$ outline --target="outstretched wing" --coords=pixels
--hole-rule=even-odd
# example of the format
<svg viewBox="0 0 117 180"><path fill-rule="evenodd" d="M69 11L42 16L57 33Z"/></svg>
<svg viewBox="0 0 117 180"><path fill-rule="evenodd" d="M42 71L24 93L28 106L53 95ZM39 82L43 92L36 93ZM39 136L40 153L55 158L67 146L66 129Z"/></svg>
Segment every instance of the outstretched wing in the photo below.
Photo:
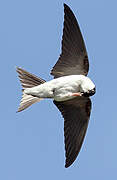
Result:
<svg viewBox="0 0 117 180"><path fill-rule="evenodd" d="M88 124L90 115L91 107L91 101L89 98L79 97L78 97L71 100L66 101L62 102L53 101L62 114L64 118L64 133L65 143L66 161L65 166L66 168L70 166L75 160L80 150L84 139Z"/></svg>
<svg viewBox="0 0 117 180"><path fill-rule="evenodd" d="M51 73L54 77L55 78L68 75L77 75L81 74L83 75L87 75L89 67L88 57L82 35L77 21L73 13L69 7L65 4L64 5L64 24L62 42L62 52L57 62L53 68L51 72Z"/></svg>

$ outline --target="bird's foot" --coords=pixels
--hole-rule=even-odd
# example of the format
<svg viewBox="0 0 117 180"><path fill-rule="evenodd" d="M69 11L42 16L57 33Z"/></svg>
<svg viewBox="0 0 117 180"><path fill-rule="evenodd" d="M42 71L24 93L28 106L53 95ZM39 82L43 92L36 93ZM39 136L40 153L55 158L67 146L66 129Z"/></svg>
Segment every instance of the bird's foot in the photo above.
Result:
<svg viewBox="0 0 117 180"><path fill-rule="evenodd" d="M71 97L72 96L82 96L82 94L80 93L72 93Z"/></svg>

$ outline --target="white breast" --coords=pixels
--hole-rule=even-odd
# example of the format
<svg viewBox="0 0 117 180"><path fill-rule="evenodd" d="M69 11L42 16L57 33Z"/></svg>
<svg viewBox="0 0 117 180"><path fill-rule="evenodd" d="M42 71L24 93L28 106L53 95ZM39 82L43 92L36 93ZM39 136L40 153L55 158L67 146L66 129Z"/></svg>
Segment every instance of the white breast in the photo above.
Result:
<svg viewBox="0 0 117 180"><path fill-rule="evenodd" d="M26 89L25 92L26 93L32 95L33 95L40 98L40 97L43 98L52 98L56 100L57 101L62 101L67 100L72 98L74 97L70 97L71 94L76 92L80 92L80 89L81 79L85 77L82 75L72 75L70 76L66 76L54 79L50 81L46 82L45 83L35 87Z"/></svg>
<svg viewBox="0 0 117 180"><path fill-rule="evenodd" d="M80 92L80 88L81 80L79 76L80 75L73 75L71 76L67 76L60 78L62 79L57 79L60 81L54 84L57 84L55 85L56 87L54 91L54 99L57 101L63 101L68 100L73 98L75 97L71 97L72 93L79 92Z"/></svg>

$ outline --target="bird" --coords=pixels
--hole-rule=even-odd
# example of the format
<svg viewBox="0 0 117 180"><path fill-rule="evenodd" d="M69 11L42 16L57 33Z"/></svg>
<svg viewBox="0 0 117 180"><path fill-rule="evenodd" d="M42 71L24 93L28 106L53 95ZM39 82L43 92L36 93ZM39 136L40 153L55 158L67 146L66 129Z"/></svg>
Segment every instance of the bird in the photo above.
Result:
<svg viewBox="0 0 117 180"><path fill-rule="evenodd" d="M19 112L24 110L33 104L47 98L52 99L55 105L61 113L63 117L64 121L64 132L65 154L65 168L67 168L73 164L77 157L81 149L82 144L86 133L89 121L92 105L90 97L96 93L96 87L92 80L87 76L89 68L89 63L88 56L84 41L80 29L79 25L75 16L73 12L69 6L64 3L64 19L62 40L62 44L61 53L56 63L52 69L50 74L54 77L52 80L47 81L28 72L20 67L16 68L22 87L22 97L18 111Z"/></svg>

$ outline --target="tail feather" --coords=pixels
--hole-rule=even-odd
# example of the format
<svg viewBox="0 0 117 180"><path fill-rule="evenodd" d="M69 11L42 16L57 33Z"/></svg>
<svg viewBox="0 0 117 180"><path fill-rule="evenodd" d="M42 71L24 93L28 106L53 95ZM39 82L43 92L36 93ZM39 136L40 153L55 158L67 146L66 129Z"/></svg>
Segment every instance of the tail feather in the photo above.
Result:
<svg viewBox="0 0 117 180"><path fill-rule="evenodd" d="M24 90L27 88L31 88L35 86L39 85L46 82L46 81L40 78L39 78L36 76L18 67L17 66L16 72L17 70L18 74L23 90L22 88L23 95L22 93L22 97L19 108L18 107L18 112L22 111L30 106L35 103L40 101L41 100L43 99L41 98L35 97L31 95L26 95L28 94L24 93Z"/></svg>
<svg viewBox="0 0 117 180"><path fill-rule="evenodd" d="M30 95L28 95L23 92L22 98L20 104L19 109L18 107L18 112L20 112L27 108L33 104L40 101L41 100L43 99L41 98L34 97Z"/></svg>
<svg viewBox="0 0 117 180"><path fill-rule="evenodd" d="M45 82L46 82L46 81L28 72L21 68L17 67L16 71L17 71L21 84L23 88L24 89L33 87L41 84Z"/></svg>

